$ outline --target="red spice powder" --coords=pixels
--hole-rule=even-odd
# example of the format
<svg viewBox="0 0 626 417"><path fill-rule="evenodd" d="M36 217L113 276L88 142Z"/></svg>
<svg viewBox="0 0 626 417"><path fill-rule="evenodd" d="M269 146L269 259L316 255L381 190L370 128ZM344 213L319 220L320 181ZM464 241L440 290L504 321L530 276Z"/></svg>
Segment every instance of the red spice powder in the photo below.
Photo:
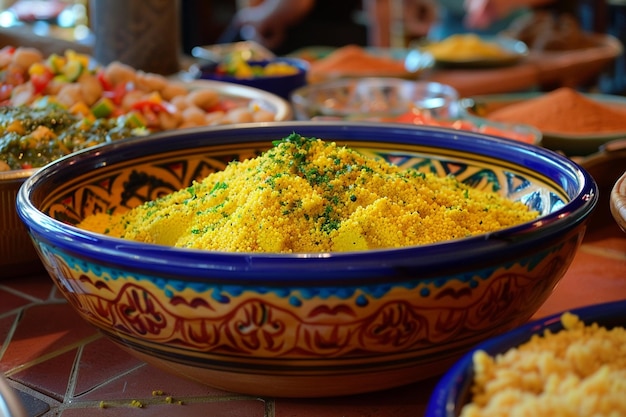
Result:
<svg viewBox="0 0 626 417"><path fill-rule="evenodd" d="M494 121L510 123L521 123L531 125L544 132L571 134L598 133L605 133L621 131L626 131L626 108L594 100L570 88L562 87L541 96L505 106L490 113L487 118Z"/></svg>
<svg viewBox="0 0 626 417"><path fill-rule="evenodd" d="M395 75L400 76L408 74L403 60L393 59L391 57L379 56L372 54L360 46L351 44L337 49L325 57L311 63L309 72L311 78L315 81L326 78L328 75L335 76L343 76L350 75L355 76L364 74L373 76L378 74L383 75Z"/></svg>

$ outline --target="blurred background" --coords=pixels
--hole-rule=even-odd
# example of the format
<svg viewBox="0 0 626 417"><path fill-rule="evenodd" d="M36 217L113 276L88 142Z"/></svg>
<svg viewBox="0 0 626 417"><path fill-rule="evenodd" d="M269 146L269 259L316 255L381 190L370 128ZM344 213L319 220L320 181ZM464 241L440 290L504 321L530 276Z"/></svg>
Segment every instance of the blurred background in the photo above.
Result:
<svg viewBox="0 0 626 417"><path fill-rule="evenodd" d="M87 49L93 45L94 40L89 0L0 0L0 44L11 44L2 40L2 36L9 37L18 30L23 34L30 34L46 38L79 43ZM228 35L233 17L242 4L242 0L171 0L179 1L180 13L180 46L182 54L189 55L193 46L215 44ZM582 28L586 31L613 35L623 43L626 43L626 0L578 0L576 14ZM341 42L343 36L350 36L346 43L367 43L368 20L362 7L356 7L350 15L351 22L338 24L336 28L326 26L325 33ZM611 94L626 94L626 59L623 54L597 80L597 85L592 86L596 91ZM415 40L405 34L401 25L390 22L389 46L404 46ZM350 35L335 33L339 27L344 28L350 26ZM403 0L391 0L392 10L394 4ZM355 41L361 34L362 42ZM342 1L341 5L351 3ZM323 39L319 44L324 44Z"/></svg>

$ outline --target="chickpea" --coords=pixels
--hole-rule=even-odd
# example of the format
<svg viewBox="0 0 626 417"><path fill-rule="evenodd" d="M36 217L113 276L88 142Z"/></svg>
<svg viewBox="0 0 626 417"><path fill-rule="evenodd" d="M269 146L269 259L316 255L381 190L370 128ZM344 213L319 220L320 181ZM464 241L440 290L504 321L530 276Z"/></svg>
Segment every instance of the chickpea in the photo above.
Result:
<svg viewBox="0 0 626 417"><path fill-rule="evenodd" d="M263 109L258 109L252 113L253 119L256 122L263 122L274 121L275 119L275 114L270 111Z"/></svg>
<svg viewBox="0 0 626 417"><path fill-rule="evenodd" d="M160 112L158 115L159 125L162 130L169 130L177 128L182 121L182 115L176 113Z"/></svg>
<svg viewBox="0 0 626 417"><path fill-rule="evenodd" d="M104 68L104 75L106 79L114 85L117 85L131 83L135 83L137 75L135 70L130 66L117 61L114 61Z"/></svg>
<svg viewBox="0 0 626 417"><path fill-rule="evenodd" d="M207 109L213 107L218 104L220 99L219 96L215 91L207 89L201 89L197 90L193 90L186 96L188 103L203 109Z"/></svg>
<svg viewBox="0 0 626 417"><path fill-rule="evenodd" d="M127 92L122 99L121 106L125 109L129 109L136 103L144 99L145 97L145 93L137 90L132 90L128 92Z"/></svg>
<svg viewBox="0 0 626 417"><path fill-rule="evenodd" d="M246 108L240 108L235 108L227 112L226 117L227 120L232 123L246 123L253 122L254 118L252 114L252 111Z"/></svg>
<svg viewBox="0 0 626 417"><path fill-rule="evenodd" d="M178 110L183 110L188 107L189 107L189 104L186 98L186 96L182 95L178 96L175 96L170 100L171 104L175 106Z"/></svg>
<svg viewBox="0 0 626 417"><path fill-rule="evenodd" d="M24 83L14 87L11 96L11 101L13 106L19 106L29 104L33 101L34 97L34 91L33 87L31 83Z"/></svg>
<svg viewBox="0 0 626 417"><path fill-rule="evenodd" d="M137 88L141 90L150 92L155 91L160 91L164 89L168 83L167 79L163 76L158 74L148 73L141 71L136 72L135 84Z"/></svg>
<svg viewBox="0 0 626 417"><path fill-rule="evenodd" d="M94 104L102 95L103 89L100 83L97 78L93 75L88 73L83 73L78 80L78 84L80 88L82 96L86 105L90 106Z"/></svg>
<svg viewBox="0 0 626 417"><path fill-rule="evenodd" d="M184 85L179 83L173 82L168 82L166 86L161 90L161 94L164 99L170 101L175 98L187 95L189 91Z"/></svg>
<svg viewBox="0 0 626 417"><path fill-rule="evenodd" d="M221 111L215 111L206 114L204 120L205 118L205 124L207 125L211 125L222 124L222 122L225 118L225 112Z"/></svg>
<svg viewBox="0 0 626 417"><path fill-rule="evenodd" d="M182 117L184 122L192 122L198 125L204 125L205 116L205 112L201 109L195 106L190 106L182 110Z"/></svg>
<svg viewBox="0 0 626 417"><path fill-rule="evenodd" d="M38 50L34 48L28 47L17 47L13 55L12 60L14 64L26 70L34 63L43 61L43 57L42 53Z"/></svg>
<svg viewBox="0 0 626 417"><path fill-rule="evenodd" d="M75 83L68 83L62 87L57 95L58 102L70 108L73 104L83 101L84 103L81 86Z"/></svg>

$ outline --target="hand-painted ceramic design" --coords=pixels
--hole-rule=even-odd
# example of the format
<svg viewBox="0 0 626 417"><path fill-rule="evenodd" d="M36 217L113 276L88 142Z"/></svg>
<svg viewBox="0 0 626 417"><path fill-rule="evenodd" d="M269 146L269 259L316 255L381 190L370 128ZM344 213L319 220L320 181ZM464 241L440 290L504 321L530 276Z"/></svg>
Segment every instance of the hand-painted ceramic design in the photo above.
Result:
<svg viewBox="0 0 626 417"><path fill-rule="evenodd" d="M584 234L585 221L598 200L594 181L580 167L555 153L511 141L444 129L390 124L319 122L280 122L188 130L155 135L151 139L108 145L62 160L37 172L20 190L18 209L52 278L81 316L135 355L158 366L219 388L258 395L305 397L343 395L387 388L438 375L477 342L526 322L542 304L570 264ZM404 166L456 177L477 187L495 190L513 199L518 199L543 213L539 220L495 233L431 245L361 252L288 254L230 253L181 249L122 240L89 233L72 226L89 213L121 210L189 185L192 181L222 168L231 160L253 157L294 131L304 135L333 140Z"/></svg>
<svg viewBox="0 0 626 417"><path fill-rule="evenodd" d="M526 342L534 335L540 335L547 331L554 333L564 330L560 319L562 312L526 324L503 334L482 342L466 354L445 373L436 386L427 406L425 417L458 417L463 406L470 401L470 390L473 378L473 355L476 350L483 350L492 356L503 353ZM587 325L594 323L609 328L626 326L626 300L585 306L570 311L576 315Z"/></svg>

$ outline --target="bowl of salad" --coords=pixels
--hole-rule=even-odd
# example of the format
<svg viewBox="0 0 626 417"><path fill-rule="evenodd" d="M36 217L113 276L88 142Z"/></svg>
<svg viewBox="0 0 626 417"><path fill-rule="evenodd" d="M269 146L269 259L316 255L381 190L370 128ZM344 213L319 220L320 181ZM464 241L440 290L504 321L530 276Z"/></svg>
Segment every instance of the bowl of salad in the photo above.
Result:
<svg viewBox="0 0 626 417"><path fill-rule="evenodd" d="M55 160L94 145L143 136L158 132L209 125L288 120L292 118L291 107L287 101L269 92L241 85L209 80L177 80L137 70L117 61L104 66L97 65L90 56L70 50L46 56L35 48L5 46L0 49L0 70L5 75L0 82L0 200L2 204L0 218L0 277L30 273L33 268L41 268L31 242L15 211L15 198L22 183L38 169Z"/></svg>
<svg viewBox="0 0 626 417"><path fill-rule="evenodd" d="M309 63L303 59L287 57L277 57L265 59L247 59L242 53L231 53L218 62L210 62L194 65L191 70L192 74L195 78L228 82L261 89L277 95L287 100L291 92L307 84L307 76L309 68Z"/></svg>

